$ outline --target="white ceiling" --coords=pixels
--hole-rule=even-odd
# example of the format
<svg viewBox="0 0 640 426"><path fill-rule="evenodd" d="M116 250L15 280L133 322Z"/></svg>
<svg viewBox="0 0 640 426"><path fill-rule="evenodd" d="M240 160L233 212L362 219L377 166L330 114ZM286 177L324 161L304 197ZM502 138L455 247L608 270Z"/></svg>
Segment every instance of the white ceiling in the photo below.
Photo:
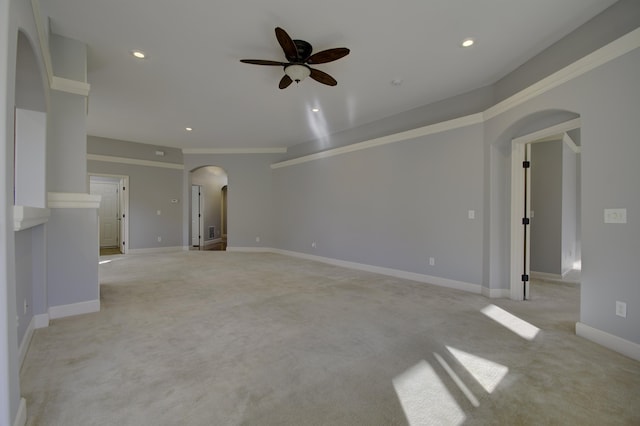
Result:
<svg viewBox="0 0 640 426"><path fill-rule="evenodd" d="M88 121L89 135L184 148L253 148L286 147L360 125L491 84L615 2L611 0L410 0L396 2L363 0L325 0L321 1L261 0L41 0L42 11L51 18L51 31L88 44L88 81L91 85ZM335 47L349 47L352 54L335 62L315 66L336 78L339 84L332 88L309 79L283 90L277 88L283 69L239 63L244 58L284 61L284 55L273 33L276 26L284 28L292 38L309 41L317 51ZM474 37L478 43L469 50L458 46L465 37ZM141 48L148 56L146 60L134 60L129 51ZM390 84L395 78L404 81L399 87ZM322 110L316 114L309 110L317 106ZM187 134L187 125L195 130Z"/></svg>

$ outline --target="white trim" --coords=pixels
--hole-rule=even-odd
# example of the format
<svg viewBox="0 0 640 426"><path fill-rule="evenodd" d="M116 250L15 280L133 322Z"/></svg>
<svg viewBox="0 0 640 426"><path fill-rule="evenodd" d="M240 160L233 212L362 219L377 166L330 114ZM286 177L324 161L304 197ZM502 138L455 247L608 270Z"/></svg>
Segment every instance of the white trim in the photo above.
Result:
<svg viewBox="0 0 640 426"><path fill-rule="evenodd" d="M26 400L25 398L21 398L15 420L13 424L13 426L22 426L26 425L27 417L27 407Z"/></svg>
<svg viewBox="0 0 640 426"><path fill-rule="evenodd" d="M50 88L53 90L60 91L72 94L88 97L90 90L90 84L83 82L55 76L53 76L51 81Z"/></svg>
<svg viewBox="0 0 640 426"><path fill-rule="evenodd" d="M543 140L551 136L562 134L571 130L578 129L581 125L581 118L578 117L541 130L524 135L513 139L512 142L519 144L524 144Z"/></svg>
<svg viewBox="0 0 640 426"><path fill-rule="evenodd" d="M50 314L47 313L43 314L34 315L34 328L36 329L45 328L49 326L49 322L50 320L49 315Z"/></svg>
<svg viewBox="0 0 640 426"><path fill-rule="evenodd" d="M488 120L497 116L558 86L582 75L639 47L640 47L640 27L578 60L506 99L491 107L484 111L484 120Z"/></svg>
<svg viewBox="0 0 640 426"><path fill-rule="evenodd" d="M140 249L129 249L127 254L144 254L165 253L189 250L189 246L172 246L170 247L144 248Z"/></svg>
<svg viewBox="0 0 640 426"><path fill-rule="evenodd" d="M603 331L592 327L580 322L576 322L576 335L577 335L619 353L636 360L640 362L640 345L634 342L629 341L612 334Z"/></svg>
<svg viewBox="0 0 640 426"><path fill-rule="evenodd" d="M482 289L481 294L486 297L494 299L495 298L509 298L511 293L510 294L510 289L493 289L487 288L483 286Z"/></svg>
<svg viewBox="0 0 640 426"><path fill-rule="evenodd" d="M581 152L581 147L576 145L576 144L570 136L565 132L562 139L565 144L576 154L580 154Z"/></svg>
<svg viewBox="0 0 640 426"><path fill-rule="evenodd" d="M465 291L477 294L481 294L481 285L421 274L389 268L382 267L330 258L298 252L272 248L262 247L228 247L226 251L255 253L266 252L272 253L325 263L336 266L400 278L433 285Z"/></svg>
<svg viewBox="0 0 640 426"><path fill-rule="evenodd" d="M268 154L287 153L287 147L271 147L269 148L183 148L182 151L183 154Z"/></svg>
<svg viewBox="0 0 640 426"><path fill-rule="evenodd" d="M55 319L91 313L100 312L100 300L91 300L88 301L65 305L53 306L48 309L50 319Z"/></svg>
<svg viewBox="0 0 640 426"><path fill-rule="evenodd" d="M25 357L31 341L35 327L35 317L36 316L32 317L20 343L19 348L19 364L21 369L24 362Z"/></svg>
<svg viewBox="0 0 640 426"><path fill-rule="evenodd" d="M87 154L87 161L95 161L108 162L122 164L138 165L145 166L165 168L180 170L184 170L184 164L163 162L147 160L122 157L112 156L93 154Z"/></svg>
<svg viewBox="0 0 640 426"><path fill-rule="evenodd" d="M81 208L98 209L101 201L101 196L84 193L68 193L48 192L48 208Z"/></svg>
<svg viewBox="0 0 640 426"><path fill-rule="evenodd" d="M271 252L275 253L277 249L274 249L266 247L232 247L228 246L225 251L232 252L258 253Z"/></svg>
<svg viewBox="0 0 640 426"><path fill-rule="evenodd" d="M50 209L26 206L19 206L13 205L14 231L20 231L46 223L50 216Z"/></svg>
<svg viewBox="0 0 640 426"><path fill-rule="evenodd" d="M53 69L51 55L49 47L48 40L46 36L47 30L44 26L42 17L40 10L39 0L31 0L31 2L38 38L40 47L40 51L46 72L49 85L51 88L53 77Z"/></svg>
<svg viewBox="0 0 640 426"><path fill-rule="evenodd" d="M482 123L483 121L482 113L478 113L413 129L349 145L320 152L289 160L284 161L272 164L271 168L276 169L290 166L339 155L389 144L400 142L447 131L459 128Z"/></svg>

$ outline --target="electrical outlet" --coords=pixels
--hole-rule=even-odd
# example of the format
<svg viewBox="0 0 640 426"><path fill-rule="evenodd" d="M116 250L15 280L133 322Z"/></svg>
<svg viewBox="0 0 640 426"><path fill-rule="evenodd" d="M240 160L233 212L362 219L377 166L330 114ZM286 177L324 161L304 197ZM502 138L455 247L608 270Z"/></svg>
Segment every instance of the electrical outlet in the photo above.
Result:
<svg viewBox="0 0 640 426"><path fill-rule="evenodd" d="M159 215L161 215L161 210L157 210L156 214Z"/></svg>
<svg viewBox="0 0 640 426"><path fill-rule="evenodd" d="M313 247L311 248L316 248L317 246L315 241L313 242L312 242L311 246Z"/></svg>
<svg viewBox="0 0 640 426"><path fill-rule="evenodd" d="M258 235L255 240L257 240L255 241L259 243L260 241L260 237Z"/></svg>
<svg viewBox="0 0 640 426"><path fill-rule="evenodd" d="M429 264L430 266L434 266L435 265L435 261L434 257L430 257L429 260Z"/></svg>
<svg viewBox="0 0 640 426"><path fill-rule="evenodd" d="M473 210L469 210L468 213L468 219L475 219L475 211Z"/></svg>
<svg viewBox="0 0 640 426"><path fill-rule="evenodd" d="M163 241L162 240L162 239L159 235L157 238L158 243L159 242Z"/></svg>
<svg viewBox="0 0 640 426"><path fill-rule="evenodd" d="M626 302L616 301L616 315L622 317L622 318L626 318L627 312L627 306Z"/></svg>

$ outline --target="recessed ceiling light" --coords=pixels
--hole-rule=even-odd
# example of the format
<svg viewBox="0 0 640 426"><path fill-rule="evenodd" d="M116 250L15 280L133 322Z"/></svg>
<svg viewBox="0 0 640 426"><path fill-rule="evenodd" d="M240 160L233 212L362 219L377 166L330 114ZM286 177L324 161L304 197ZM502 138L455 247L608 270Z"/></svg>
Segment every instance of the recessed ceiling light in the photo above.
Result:
<svg viewBox="0 0 640 426"><path fill-rule="evenodd" d="M473 44L474 46L475 41L473 38L466 38L461 42L461 46L464 47L471 47Z"/></svg>
<svg viewBox="0 0 640 426"><path fill-rule="evenodd" d="M315 113L315 112L319 112L320 110L319 108L315 107L310 110Z"/></svg>
<svg viewBox="0 0 640 426"><path fill-rule="evenodd" d="M140 50L132 50L131 53L133 56L139 59L145 59L146 56L144 52Z"/></svg>
<svg viewBox="0 0 640 426"><path fill-rule="evenodd" d="M193 129L191 127L187 127L184 129L188 132L191 132Z"/></svg>

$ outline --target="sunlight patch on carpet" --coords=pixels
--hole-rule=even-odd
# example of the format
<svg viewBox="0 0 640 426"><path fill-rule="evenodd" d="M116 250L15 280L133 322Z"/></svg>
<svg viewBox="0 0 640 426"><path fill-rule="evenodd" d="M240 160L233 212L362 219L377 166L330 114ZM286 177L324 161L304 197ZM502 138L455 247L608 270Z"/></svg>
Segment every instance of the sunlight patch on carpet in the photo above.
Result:
<svg viewBox="0 0 640 426"><path fill-rule="evenodd" d="M434 352L434 355L436 359L445 370L447 373L460 389L474 407L479 407L479 401L466 385L463 381L455 372L447 362L438 354Z"/></svg>
<svg viewBox="0 0 640 426"><path fill-rule="evenodd" d="M473 354L462 351L452 347L446 346L447 350L453 355L486 391L490 394L495 390L498 385L508 373L509 369L508 367Z"/></svg>
<svg viewBox="0 0 640 426"><path fill-rule="evenodd" d="M393 379L393 384L409 424L413 426L424 425L461 425L466 419L465 414L431 366L424 360Z"/></svg>
<svg viewBox="0 0 640 426"><path fill-rule="evenodd" d="M536 337L540 330L539 328L525 321L497 306L491 304L480 310L483 314L497 322L513 332L523 338L531 341Z"/></svg>

